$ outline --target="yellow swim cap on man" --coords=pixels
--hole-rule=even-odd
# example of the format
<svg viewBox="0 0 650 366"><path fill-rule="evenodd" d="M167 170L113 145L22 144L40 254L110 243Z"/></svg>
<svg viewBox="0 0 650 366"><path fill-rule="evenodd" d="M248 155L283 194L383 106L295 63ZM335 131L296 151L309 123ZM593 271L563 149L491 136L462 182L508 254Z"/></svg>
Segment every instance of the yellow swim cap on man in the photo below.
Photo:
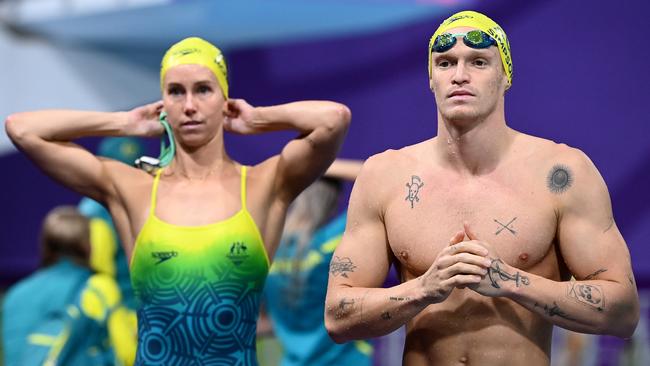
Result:
<svg viewBox="0 0 650 366"><path fill-rule="evenodd" d="M225 99L228 99L227 67L222 52L214 45L198 37L191 37L184 39L170 47L165 54L161 62L160 81L162 90L164 78L168 70L174 66L188 64L195 64L207 67L214 73Z"/></svg>
<svg viewBox="0 0 650 366"><path fill-rule="evenodd" d="M480 13L473 11L462 11L454 14L442 22L429 41L428 56L428 68L429 76L431 79L432 65L432 48L435 41L438 36L446 32L450 29L460 27L471 27L482 31L488 34L496 41L506 76L508 80L508 88L512 83L513 67L509 43L506 34L498 24L488 17Z"/></svg>

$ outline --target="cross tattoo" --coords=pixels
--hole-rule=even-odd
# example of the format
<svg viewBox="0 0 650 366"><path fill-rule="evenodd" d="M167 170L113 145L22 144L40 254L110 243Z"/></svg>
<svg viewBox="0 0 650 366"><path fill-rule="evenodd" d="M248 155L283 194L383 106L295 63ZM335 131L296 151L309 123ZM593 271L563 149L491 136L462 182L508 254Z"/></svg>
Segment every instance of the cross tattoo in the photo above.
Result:
<svg viewBox="0 0 650 366"><path fill-rule="evenodd" d="M505 229L509 231L514 235L516 235L516 231L512 228L510 226L517 218L518 217L514 217L511 221L506 224L504 224L495 219L493 220L501 226L495 233L495 235L498 235Z"/></svg>

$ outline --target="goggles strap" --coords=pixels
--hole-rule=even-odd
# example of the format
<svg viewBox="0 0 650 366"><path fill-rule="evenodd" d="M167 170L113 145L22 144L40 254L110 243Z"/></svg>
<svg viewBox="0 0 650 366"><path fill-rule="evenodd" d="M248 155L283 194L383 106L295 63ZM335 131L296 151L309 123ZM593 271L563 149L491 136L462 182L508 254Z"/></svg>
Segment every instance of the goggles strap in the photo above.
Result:
<svg viewBox="0 0 650 366"><path fill-rule="evenodd" d="M165 132L161 137L160 154L159 159L161 168L170 164L172 160L175 155L175 143L172 130L170 125L167 120L167 112L162 112L159 117L159 122L164 126Z"/></svg>

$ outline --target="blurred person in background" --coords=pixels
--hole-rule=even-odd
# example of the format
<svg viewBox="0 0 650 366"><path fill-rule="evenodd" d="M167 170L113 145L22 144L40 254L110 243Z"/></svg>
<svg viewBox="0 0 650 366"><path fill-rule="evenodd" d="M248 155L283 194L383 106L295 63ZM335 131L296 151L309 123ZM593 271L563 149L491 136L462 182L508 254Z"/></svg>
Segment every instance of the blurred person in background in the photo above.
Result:
<svg viewBox="0 0 650 366"><path fill-rule="evenodd" d="M593 366L597 365L598 357L598 337L594 335L575 332L559 327L554 327L553 338L553 356L551 362L551 366Z"/></svg>
<svg viewBox="0 0 650 366"><path fill-rule="evenodd" d="M355 160L336 159L324 176L315 182L299 195L290 208L282 235L282 239L265 285L263 300L263 307L271 320L270 324L282 347L283 355L280 365L285 366L352 365L367 366L371 364L372 346L366 341L354 341L343 344L333 343L324 326L324 304L327 288L328 268L332 255L342 236L345 226L346 212L336 215L344 181L354 181L363 163Z"/></svg>
<svg viewBox="0 0 650 366"><path fill-rule="evenodd" d="M107 207L119 234L128 260L133 288L138 301L138 347L136 361L137 365L206 363L256 365L255 332L261 291L280 237L287 208L296 196L324 172L334 159L348 129L351 113L345 105L327 101L304 101L266 107L253 107L244 100L229 98L226 63L220 50L205 40L192 36L173 45L162 58L160 78L163 100L128 111L112 113L60 110L18 113L7 118L6 129L11 140L47 174L63 184ZM70 141L83 136L160 136L165 130L170 140L171 153L163 156L153 175L115 160L97 157ZM289 129L298 133L279 153L251 168L229 158L224 145L223 133L253 134Z"/></svg>
<svg viewBox="0 0 650 366"><path fill-rule="evenodd" d="M17 283L8 290L3 302L2 336L6 366L55 365L66 366L132 364L135 353L125 356L125 351L119 350L120 342L112 343L118 339L110 333L110 329L120 329L122 320L118 314L121 304L119 288L111 276L93 273L89 268L90 246L90 235L89 220L71 206L59 206L49 212L44 221L41 233L41 269ZM126 360L115 357L119 352Z"/></svg>

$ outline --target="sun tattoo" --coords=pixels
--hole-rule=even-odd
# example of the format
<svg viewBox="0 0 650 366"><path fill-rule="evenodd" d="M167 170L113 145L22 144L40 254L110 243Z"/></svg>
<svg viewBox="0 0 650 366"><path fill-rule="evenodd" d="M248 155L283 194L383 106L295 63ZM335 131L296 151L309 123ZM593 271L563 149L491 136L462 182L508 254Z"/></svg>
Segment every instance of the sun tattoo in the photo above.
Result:
<svg viewBox="0 0 650 366"><path fill-rule="evenodd" d="M561 164L557 164L549 171L547 178L547 185L550 191L556 194L560 194L568 190L572 185L574 180L572 171L566 166Z"/></svg>

